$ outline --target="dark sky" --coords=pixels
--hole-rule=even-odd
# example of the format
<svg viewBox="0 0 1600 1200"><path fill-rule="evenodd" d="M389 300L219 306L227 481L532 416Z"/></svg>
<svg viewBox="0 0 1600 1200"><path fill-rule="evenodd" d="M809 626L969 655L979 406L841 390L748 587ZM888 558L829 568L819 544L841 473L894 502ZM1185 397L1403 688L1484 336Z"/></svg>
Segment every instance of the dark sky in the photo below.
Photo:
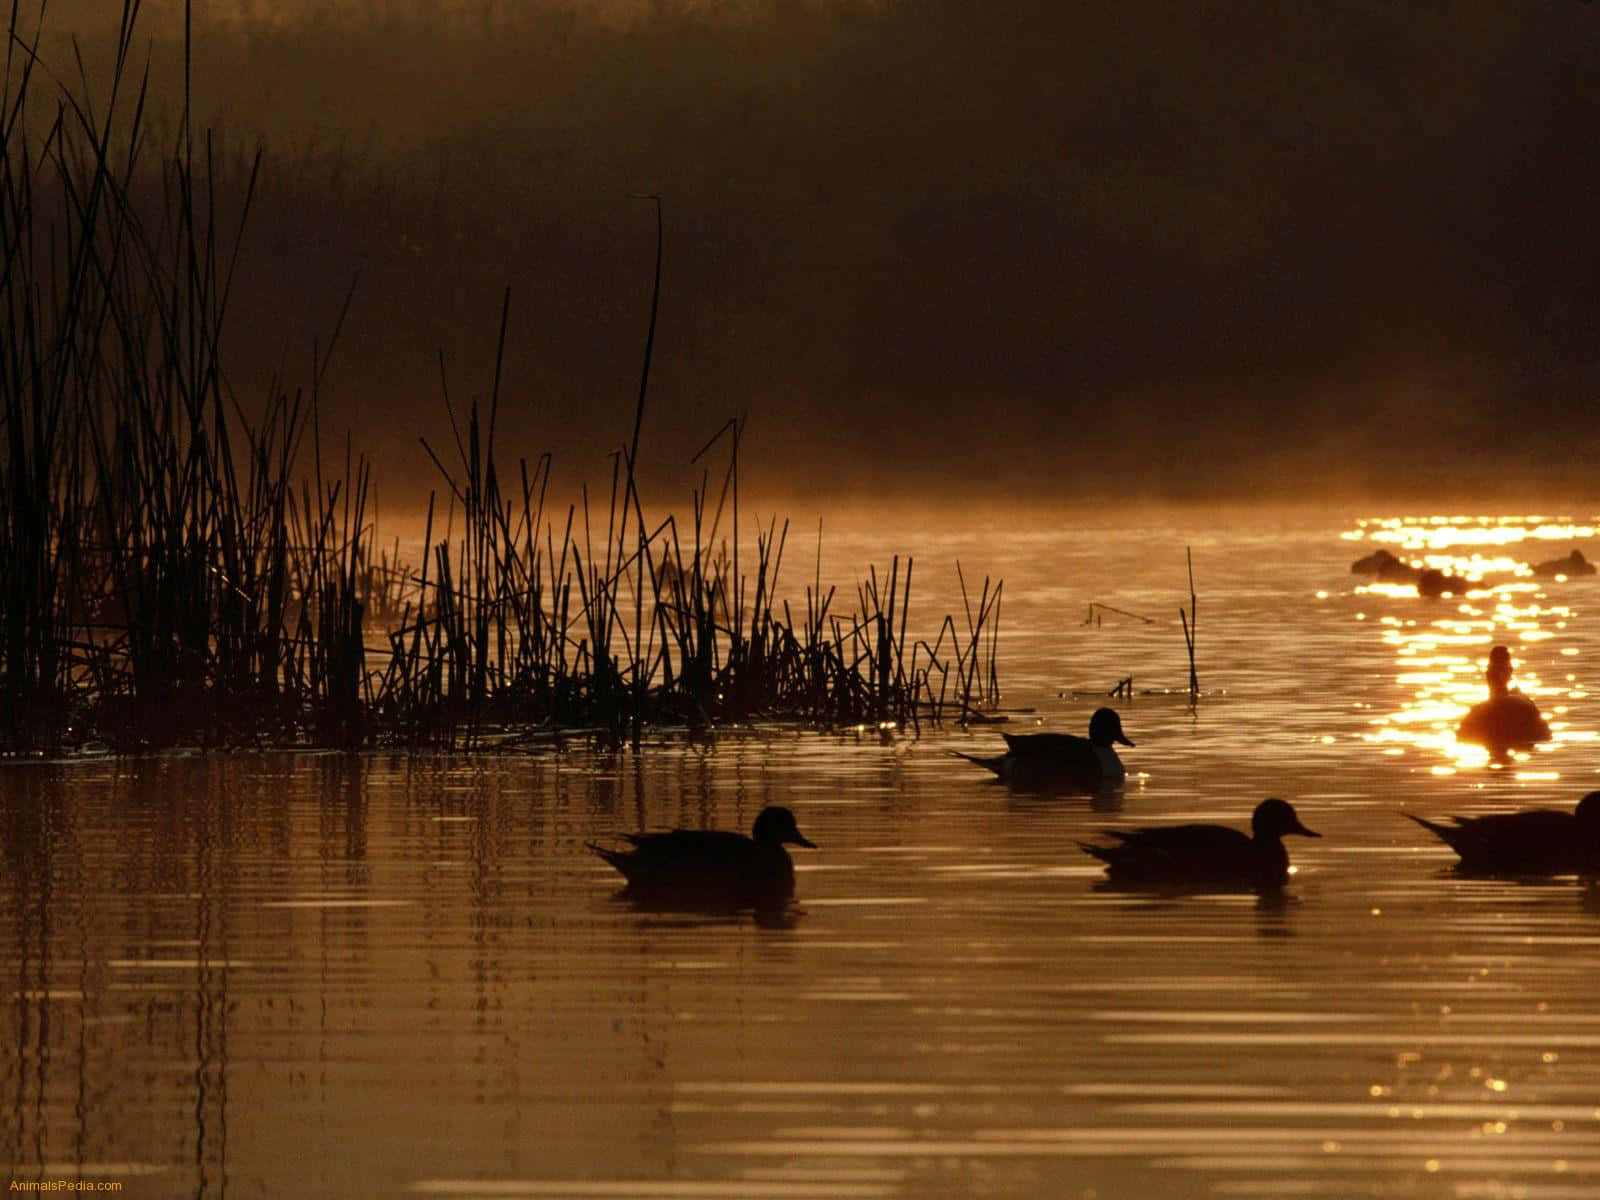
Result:
<svg viewBox="0 0 1600 1200"><path fill-rule="evenodd" d="M776 488L975 496L1246 496L1268 485L1315 497L1349 490L1456 497L1527 488L1551 498L1594 496L1600 305L1600 8L1575 0L1492 3L1083 3L1004 0L646 5L600 17L592 7L498 3L457 16L429 2L369 3L261 25L247 20L199 32L194 87L198 116L218 126L232 187L248 150L264 138L267 173L248 229L230 335L235 385L258 396L272 367L300 380L358 271L356 301L326 387L325 423L350 426L390 479L425 479L415 437L445 438L435 353L443 348L457 400L488 389L502 288L513 290L502 425L508 453L557 452L558 475L595 478L631 428L654 248L651 211L628 192L659 191L666 207L665 269L644 458L662 478L683 478L687 458L729 415L749 413L749 476ZM93 42L94 6L63 11ZM156 71L172 80L172 46L156 45Z"/></svg>

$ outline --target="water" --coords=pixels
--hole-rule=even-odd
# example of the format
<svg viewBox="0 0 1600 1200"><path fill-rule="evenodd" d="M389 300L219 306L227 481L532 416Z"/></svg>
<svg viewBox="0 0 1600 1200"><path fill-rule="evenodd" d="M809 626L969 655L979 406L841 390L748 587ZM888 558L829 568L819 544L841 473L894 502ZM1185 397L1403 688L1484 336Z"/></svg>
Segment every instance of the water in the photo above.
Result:
<svg viewBox="0 0 1600 1200"><path fill-rule="evenodd" d="M475 760L270 754L16 765L0 770L6 880L0 891L0 1147L13 1179L119 1180L138 1196L780 1197L1600 1196L1600 900L1577 880L1493 881L1457 878L1449 851L1403 817L1573 802L1600 779L1591 679L1600 584L1509 579L1515 566L1594 544L1587 524L1522 537L1542 522L1380 525L1243 515L1218 526L911 532L919 552L914 610L929 620L954 597L950 560L1006 577L1001 671L1016 728L1081 728L1101 691L1131 673L1140 696L1122 704L1132 779L1119 804L1010 794L947 751L997 748L993 728L807 734L782 727L729 732L707 746L662 739L633 754L557 753ZM647 826L745 827L766 803L788 803L819 850L797 852L799 902L783 921L635 911L583 842ZM1266 794L1286 796L1322 840L1290 839L1297 872L1281 904L1246 895L1148 896L1098 891L1099 866L1074 846L1103 828L1207 818L1241 825ZM1453 744L1448 729L1475 698L1490 641L1509 643L1558 740L1503 767ZM1366 585L1347 571L1380 536L1501 576L1495 591L1436 602ZM1202 705L1146 690L1185 687L1188 666L1175 609L1187 600L1184 546L1195 551ZM834 575L907 544L897 536L828 535L821 570ZM1156 618L1082 625L1090 600Z"/></svg>

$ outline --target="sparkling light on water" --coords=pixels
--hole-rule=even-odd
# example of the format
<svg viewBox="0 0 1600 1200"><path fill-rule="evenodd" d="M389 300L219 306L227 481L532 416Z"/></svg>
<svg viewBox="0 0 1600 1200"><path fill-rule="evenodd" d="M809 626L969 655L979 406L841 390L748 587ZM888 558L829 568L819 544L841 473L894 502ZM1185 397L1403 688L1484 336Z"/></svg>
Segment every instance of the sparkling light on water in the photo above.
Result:
<svg viewBox="0 0 1600 1200"><path fill-rule="evenodd" d="M1572 742L1589 740L1594 734L1562 719L1566 701L1586 695L1577 673L1567 669L1580 652L1567 634L1574 609L1566 601L1567 578L1535 579L1533 565L1555 556L1549 542L1568 543L1597 536L1596 525L1540 516L1417 517L1364 519L1342 535L1347 541L1383 544L1410 566L1437 569L1470 582L1466 597L1425 597L1413 583L1367 581L1352 589L1372 610L1357 614L1357 620L1377 620L1383 643L1393 650L1396 683L1401 691L1399 707L1373 715L1366 739L1387 754L1417 750L1436 760L1430 769L1436 775L1494 765L1484 747L1457 740L1456 728L1472 706L1487 697L1484 673L1490 648L1501 643L1511 649L1515 668L1513 686L1540 706L1553 737L1530 753L1514 752L1515 760L1539 759L1539 770L1518 767L1518 779L1557 780L1560 751Z"/></svg>

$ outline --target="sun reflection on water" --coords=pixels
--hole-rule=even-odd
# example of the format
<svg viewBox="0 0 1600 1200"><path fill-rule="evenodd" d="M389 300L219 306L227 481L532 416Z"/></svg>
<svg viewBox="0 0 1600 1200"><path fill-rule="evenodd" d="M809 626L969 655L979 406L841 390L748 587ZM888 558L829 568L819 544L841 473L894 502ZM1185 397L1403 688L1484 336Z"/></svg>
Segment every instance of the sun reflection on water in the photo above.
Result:
<svg viewBox="0 0 1600 1200"><path fill-rule="evenodd" d="M1382 581L1374 574L1360 577L1351 594L1366 601L1355 619L1378 625L1382 642L1394 651L1398 706L1374 712L1365 739L1385 755L1400 757L1418 751L1430 759L1429 772L1441 776L1488 767L1503 768L1524 782L1560 779L1553 757L1567 744L1594 741L1600 733L1572 727L1567 702L1587 696L1578 663L1581 649L1570 643L1575 601L1587 595L1582 583L1569 583L1565 575L1538 578L1535 567L1579 542L1600 535L1600 524L1540 515L1391 517L1362 520L1342 538L1385 549L1403 564ZM1457 727L1470 708L1487 697L1485 670L1493 645L1508 646L1516 668L1512 686L1538 705L1550 728L1551 740L1493 762L1486 748L1458 740ZM1447 579L1443 595L1427 596L1404 572L1440 571Z"/></svg>

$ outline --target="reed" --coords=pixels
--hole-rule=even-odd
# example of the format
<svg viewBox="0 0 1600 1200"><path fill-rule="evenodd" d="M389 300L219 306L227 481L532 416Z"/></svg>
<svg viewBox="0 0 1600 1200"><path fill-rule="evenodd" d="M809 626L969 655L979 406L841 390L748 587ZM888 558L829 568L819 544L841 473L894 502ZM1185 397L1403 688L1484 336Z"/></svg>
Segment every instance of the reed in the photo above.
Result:
<svg viewBox="0 0 1600 1200"><path fill-rule="evenodd" d="M252 413L228 383L222 349L234 268L261 165L253 159L241 197L222 196L213 143L182 120L162 144L145 127L146 80L129 66L138 2L128 0L107 95L92 98L55 85L20 32L8 41L0 117L0 653L0 750L23 752L103 743L121 751L188 743L493 748L551 729L577 729L619 744L653 724L699 725L774 717L823 724L913 724L994 704L1001 586L986 579L975 607L966 599L965 633L947 616L933 644L908 639L912 559L869 572L848 612L817 582L797 619L779 589L788 524L768 521L747 572L740 564L739 424L730 420L695 458L727 453L717 486L705 466L687 521L648 519L636 475L660 282L660 207L652 318L631 439L615 453L602 522L585 502L551 511L549 455L501 470L495 445L512 296L504 294L489 405L456 413L441 356L441 388L453 444L443 455L424 443L441 474L443 499L430 499L421 562L376 552L376 493L370 464L349 444L330 462L318 417L322 378L354 293L348 294L327 349L313 348L310 386L292 390L273 379Z"/></svg>
<svg viewBox="0 0 1600 1200"><path fill-rule="evenodd" d="M1189 668L1188 689L1190 708L1197 707L1200 691L1196 668L1195 645L1197 633L1197 604L1194 582L1192 562L1192 548L1186 546L1186 559L1189 587L1189 607L1186 611L1181 605L1179 611L1187 651Z"/></svg>
<svg viewBox="0 0 1600 1200"><path fill-rule="evenodd" d="M911 725L989 706L998 698L998 620L1001 586L988 580L962 640L948 616L933 646L907 636L912 561L894 558L886 578L871 568L850 612L836 612L837 591L806 587L802 619L780 595L780 576L789 528L774 518L758 532L752 569L740 573L732 528L739 519L737 422L729 421L696 458L724 443L728 454L718 485L707 474L692 492L686 527L673 515L653 524L646 518L627 446L617 452L602 524L587 502L550 517L544 509L551 462L519 463L520 486L510 497L501 492L490 429L473 406L451 464L428 446L464 528L454 537L434 541L431 508L427 536L430 566L417 582L427 600L388 634L388 661L374 690L382 740L483 748L523 740L531 728L583 729L613 744L636 739L647 725L705 726L761 719L786 719L833 726L869 723Z"/></svg>

